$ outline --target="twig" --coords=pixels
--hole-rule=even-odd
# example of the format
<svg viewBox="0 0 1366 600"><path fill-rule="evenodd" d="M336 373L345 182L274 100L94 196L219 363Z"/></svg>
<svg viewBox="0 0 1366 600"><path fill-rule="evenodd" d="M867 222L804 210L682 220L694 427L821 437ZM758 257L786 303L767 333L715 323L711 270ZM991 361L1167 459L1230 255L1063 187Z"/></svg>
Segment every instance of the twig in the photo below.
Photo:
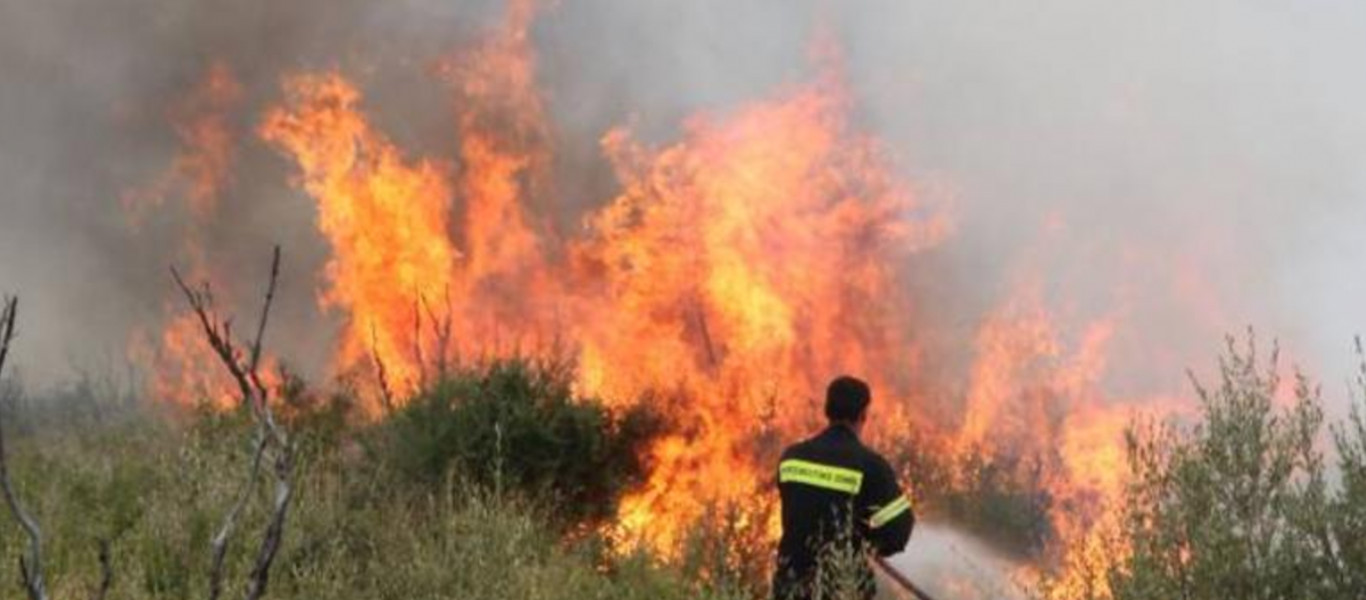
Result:
<svg viewBox="0 0 1366 600"><path fill-rule="evenodd" d="M445 315L439 319L424 298L420 297L421 304L426 311L436 337L437 346L436 350L437 356L437 382L442 381L446 379L448 367L449 347L452 335L453 323L453 312L451 302L449 285L444 292Z"/></svg>
<svg viewBox="0 0 1366 600"><path fill-rule="evenodd" d="M700 302L694 306L695 315L697 319L700 335L702 339L707 356L710 368L715 369L718 365L718 359L711 335L709 329L705 310Z"/></svg>
<svg viewBox="0 0 1366 600"><path fill-rule="evenodd" d="M249 372L255 373L258 368L264 336L275 294L278 280L281 256L280 246L276 245L273 250L271 270L267 292L258 325L256 337L252 346L251 360L248 366Z"/></svg>
<svg viewBox="0 0 1366 600"><path fill-rule="evenodd" d="M427 378L425 360L422 344L422 306L425 302L420 291L415 297L413 306L414 318L413 341L413 354L418 372L417 390L423 390L427 388Z"/></svg>
<svg viewBox="0 0 1366 600"><path fill-rule="evenodd" d="M3 426L3 411L0 409L0 488L11 513L29 538L29 547L27 556L20 556L20 571L22 582L30 600L43 600L47 598L43 574L41 531L36 520L23 509L14 490L9 471L7 456L4 445ZM14 337L18 306L18 298L5 298L0 313L0 373L1 375Z"/></svg>
<svg viewBox="0 0 1366 600"><path fill-rule="evenodd" d="M381 398L382 406L386 414L391 414L393 411L393 394L388 379L388 374L385 362L379 353L378 347L377 330L372 323L371 332L371 356L375 367Z"/></svg>

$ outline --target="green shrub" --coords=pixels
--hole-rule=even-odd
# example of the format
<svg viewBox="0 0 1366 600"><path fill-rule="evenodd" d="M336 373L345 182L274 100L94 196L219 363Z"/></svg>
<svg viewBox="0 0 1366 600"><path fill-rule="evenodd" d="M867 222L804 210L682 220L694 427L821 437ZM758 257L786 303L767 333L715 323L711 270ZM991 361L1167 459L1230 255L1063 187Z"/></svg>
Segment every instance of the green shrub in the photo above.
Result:
<svg viewBox="0 0 1366 600"><path fill-rule="evenodd" d="M381 456L407 479L432 486L444 484L450 475L499 491L514 491L531 496L549 495L568 523L613 515L620 492L639 481L645 471L638 458L659 429L658 421L642 408L615 415L595 400L573 397L571 371L562 364L517 359L496 361L482 368L469 368L453 374L412 399L385 423Z"/></svg>
<svg viewBox="0 0 1366 600"><path fill-rule="evenodd" d="M1344 568L1334 570L1339 584L1345 589L1366 590L1366 416L1361 412L1366 403L1366 353L1359 338L1356 346L1361 367L1354 380L1356 393L1349 417L1346 422L1333 427L1333 435L1338 457L1338 470L1341 480L1341 491L1328 502L1328 529L1336 533L1335 537L1337 562Z"/></svg>
<svg viewBox="0 0 1366 600"><path fill-rule="evenodd" d="M1123 600L1210 599L1329 599L1361 597L1366 563L1363 559L1365 480L1366 428L1357 409L1346 426L1334 429L1342 485L1329 485L1323 455L1317 448L1323 418L1320 393L1303 375L1295 376L1293 403L1278 409L1276 398L1281 386L1275 355L1264 365L1260 363L1251 337L1244 349L1231 342L1220 366L1218 386L1210 388L1195 383L1202 408L1202 421L1184 430L1170 424L1139 423L1127 435L1129 464L1133 474L1125 500L1125 521L1118 541L1132 551L1108 567L1105 575L1114 598ZM1366 390L1366 377L1358 383Z"/></svg>

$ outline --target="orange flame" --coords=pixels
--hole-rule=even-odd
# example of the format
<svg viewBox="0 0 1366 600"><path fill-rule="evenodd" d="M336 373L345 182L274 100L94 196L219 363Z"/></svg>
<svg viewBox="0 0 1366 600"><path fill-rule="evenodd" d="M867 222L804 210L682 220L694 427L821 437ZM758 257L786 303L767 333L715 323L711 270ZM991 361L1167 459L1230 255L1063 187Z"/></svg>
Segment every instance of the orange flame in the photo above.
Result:
<svg viewBox="0 0 1366 600"><path fill-rule="evenodd" d="M689 430L661 442L654 452L655 470L644 490L625 499L623 526L668 547L708 505L741 502L769 483L757 434L764 429L788 436L811 429L819 412L811 396L828 377L843 371L886 374L878 388L892 394L895 378L917 354L897 309L907 305L890 267L901 255L934 244L946 230L943 220L911 218L916 206L906 184L893 175L875 142L850 130L845 119L847 101L836 75L826 77L720 119L697 118L688 125L683 142L654 152L636 147L622 130L603 140L626 191L591 219L594 237L577 245L578 257L600 275L606 309L597 318L576 319L583 386L614 400L632 400L653 387L674 386L685 400L676 409ZM894 423L900 403L889 402L880 422Z"/></svg>
<svg viewBox="0 0 1366 600"><path fill-rule="evenodd" d="M348 317L338 354L342 367L356 366L374 356L386 366L394 380L409 390L419 380L413 357L420 341L413 327L419 299L441 298L451 287L457 253L448 236L450 191L443 172L429 160L408 164L393 144L372 129L358 108L359 94L351 84L336 74L291 77L285 83L289 106L269 111L259 133L288 152L300 165L302 187L318 201L318 226L334 250L326 268L328 285L320 297L324 306L342 309Z"/></svg>
<svg viewBox="0 0 1366 600"><path fill-rule="evenodd" d="M203 231L214 216L221 196L231 179L231 171L236 161L236 137L230 124L229 113L242 101L243 89L226 63L215 61L209 65L201 81L170 108L170 119L182 148L166 171L150 186L125 194L121 199L131 227L138 228L149 212L162 209L169 197L183 199L187 208L188 221L182 232L178 259L184 262L188 279L197 282L212 282L216 279L201 244ZM130 338L130 356L149 373L148 391L154 398L183 402L206 401L218 407L227 407L235 402L234 388L220 376L217 359L201 338L200 324L192 313L186 312L179 297L167 300L158 334L138 329Z"/></svg>
<svg viewBox="0 0 1366 600"><path fill-rule="evenodd" d="M748 499L764 480L755 447L754 424L789 433L814 424L810 394L824 378L841 371L895 374L917 355L899 309L907 305L890 267L898 256L937 243L947 228L942 217L919 218L907 184L892 173L876 142L851 130L846 121L847 99L835 74L720 119L694 119L681 143L655 151L638 146L623 129L603 141L626 191L588 219L590 236L567 245L573 264L556 270L542 258L542 249L554 241L536 234L523 213L531 188L520 183L543 163L545 130L523 58L525 17L514 9L508 43L481 46L475 54L506 69L466 61L460 129L466 249L455 251L448 228L449 191L444 174L423 159L410 167L357 110L358 92L336 74L290 78L287 107L270 111L260 133L297 160L304 188L319 204L320 228L334 246L324 301L349 315L339 358L344 369L374 353L404 382L416 382L423 342L414 338L414 299L449 295L462 334L487 332L487 314L514 339L573 339L582 392L626 405L655 390L681 398L672 418L687 427L654 448L654 473L644 490L623 502L625 530L666 548L711 504ZM544 300L546 288L559 290L564 319L553 324L533 301ZM495 118L505 97L518 118ZM890 375L883 389L897 389Z"/></svg>
<svg viewBox="0 0 1366 600"><path fill-rule="evenodd" d="M184 198L197 222L207 219L215 209L221 190L230 177L235 161L235 138L227 114L241 102L243 94L242 87L226 63L215 61L208 68L203 78L192 91L175 104L169 112L173 128L184 149L174 160L169 169L149 187L125 194L122 199L131 223L136 226L148 211L162 207L168 196L179 194Z"/></svg>
<svg viewBox="0 0 1366 600"><path fill-rule="evenodd" d="M682 541L692 523L717 505L770 502L772 460L782 444L812 432L820 423L817 394L829 377L846 372L868 377L877 394L874 440L895 440L914 428L954 451L972 448L1047 456L1044 484L1055 501L1054 524L1072 562L1103 555L1092 534L1112 511L1122 486L1122 430L1128 418L1124 402L1103 392L1110 342L1124 327L1116 314L1065 328L1048 308L1038 283L1022 285L978 326L960 414L929 416L924 378L918 308L903 270L908 256L938 246L952 231L947 215L920 202L877 139L850 123L851 99L831 58L814 79L724 114L698 115L685 123L679 140L657 146L642 144L625 127L608 132L600 142L621 189L585 216L579 236L553 231L550 185L554 134L536 80L536 59L529 33L538 6L530 0L512 0L503 22L438 68L455 97L454 165L407 154L368 121L359 89L337 72L291 76L284 80L285 101L267 113L257 133L299 167L298 185L317 205L317 227L331 248L319 304L343 317L334 369L381 374L400 400L426 383L428 367L462 355L535 351L554 341L576 361L577 391L621 408L643 401L658 402L676 429L650 449L650 476L620 507L620 534L669 552ZM188 173L216 173L232 161L210 155L175 166ZM178 349L186 333L173 321L161 345ZM189 145L223 137L181 134ZM441 338L441 320L456 339Z"/></svg>

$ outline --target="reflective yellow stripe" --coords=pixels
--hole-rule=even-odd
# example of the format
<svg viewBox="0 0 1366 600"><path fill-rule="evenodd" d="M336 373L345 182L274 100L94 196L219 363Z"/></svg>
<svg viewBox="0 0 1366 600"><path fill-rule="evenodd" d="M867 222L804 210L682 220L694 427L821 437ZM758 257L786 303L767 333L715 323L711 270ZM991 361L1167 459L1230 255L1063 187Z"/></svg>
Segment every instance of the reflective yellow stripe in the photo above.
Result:
<svg viewBox="0 0 1366 600"><path fill-rule="evenodd" d="M910 509L911 505L910 501L907 497L903 495L875 512L870 519L869 523L870 527L874 529L879 528L893 520Z"/></svg>
<svg viewBox="0 0 1366 600"><path fill-rule="evenodd" d="M863 474L856 470L794 459L784 460L780 465L780 474L779 481L783 483L800 483L831 490L852 494L856 494L861 486Z"/></svg>

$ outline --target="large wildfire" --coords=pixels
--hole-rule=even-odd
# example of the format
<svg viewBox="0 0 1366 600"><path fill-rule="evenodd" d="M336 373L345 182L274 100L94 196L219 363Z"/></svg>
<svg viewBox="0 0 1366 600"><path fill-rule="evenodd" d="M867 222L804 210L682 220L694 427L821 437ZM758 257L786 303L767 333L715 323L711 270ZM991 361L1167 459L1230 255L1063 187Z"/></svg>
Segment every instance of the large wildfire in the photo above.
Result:
<svg viewBox="0 0 1366 600"><path fill-rule="evenodd" d="M1125 329L1122 310L1063 324L1027 272L965 340L965 382L950 382L929 354L940 348L908 282L909 258L933 251L956 233L950 205L923 200L879 139L859 126L834 43L816 43L811 76L734 109L694 115L671 143L646 143L627 126L603 132L597 149L614 170L618 188L586 212L572 231L557 225L553 159L561 149L537 81L537 56L529 33L540 8L529 0L511 0L502 22L433 67L433 84L449 93L454 160L407 151L371 120L362 88L339 69L283 74L282 97L259 112L254 132L234 132L223 115L243 100L229 65L217 64L170 116L186 150L164 181L125 198L133 217L170 194L186 197L192 218L184 236L193 276L221 282L195 241L217 209L217 192L231 180L236 146L263 142L290 164L298 196L315 204L316 230L330 250L317 295L317 306L339 322L331 370L366 381L366 410L372 418L432 380L436 366L458 360L542 353L565 354L576 367L577 392L617 407L655 401L674 427L650 449L648 481L621 503L616 535L669 552L713 507L749 504L768 493L775 450L819 427L822 384L835 374L852 373L868 378L876 391L873 444L895 455L898 444L916 444L920 454L1016 455L1050 498L1053 558L1068 566L1101 559L1104 529L1123 485L1123 431L1135 401L1173 403L1162 398L1117 398L1104 387L1112 341ZM153 392L164 399L225 398L185 316L169 310L160 331L138 335L135 348L156 375ZM1078 566L1077 586L1093 585Z"/></svg>

